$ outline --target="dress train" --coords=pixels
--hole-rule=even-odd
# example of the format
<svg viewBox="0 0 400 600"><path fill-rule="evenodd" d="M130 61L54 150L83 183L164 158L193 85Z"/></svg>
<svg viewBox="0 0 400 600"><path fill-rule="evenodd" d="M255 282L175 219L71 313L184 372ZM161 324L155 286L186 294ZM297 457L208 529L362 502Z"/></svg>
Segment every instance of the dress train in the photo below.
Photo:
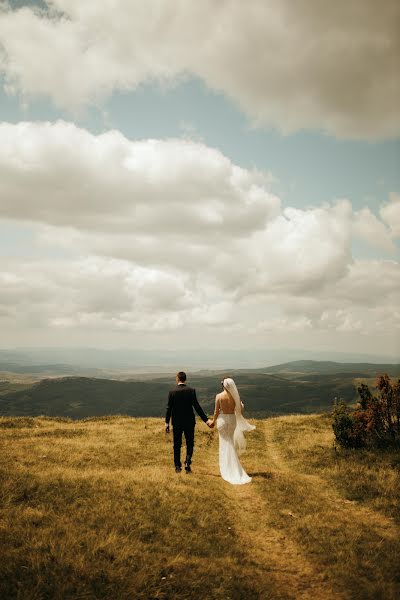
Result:
<svg viewBox="0 0 400 600"><path fill-rule="evenodd" d="M221 477L229 483L239 485L249 483L252 478L246 473L241 464L235 446L234 436L236 425L236 414L227 414L220 412L218 416L216 425L219 435L219 462Z"/></svg>

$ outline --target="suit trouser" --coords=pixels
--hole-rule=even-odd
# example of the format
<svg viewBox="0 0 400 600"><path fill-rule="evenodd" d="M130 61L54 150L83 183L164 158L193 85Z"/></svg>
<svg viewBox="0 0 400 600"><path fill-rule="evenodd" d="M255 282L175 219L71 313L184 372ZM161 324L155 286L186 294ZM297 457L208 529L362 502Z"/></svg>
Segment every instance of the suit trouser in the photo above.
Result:
<svg viewBox="0 0 400 600"><path fill-rule="evenodd" d="M173 424L173 431L174 453L174 463L176 467L181 467L181 457L182 435L185 434L186 448L186 457L185 464L190 465L191 463L194 445L194 438L195 426L194 422L189 424Z"/></svg>

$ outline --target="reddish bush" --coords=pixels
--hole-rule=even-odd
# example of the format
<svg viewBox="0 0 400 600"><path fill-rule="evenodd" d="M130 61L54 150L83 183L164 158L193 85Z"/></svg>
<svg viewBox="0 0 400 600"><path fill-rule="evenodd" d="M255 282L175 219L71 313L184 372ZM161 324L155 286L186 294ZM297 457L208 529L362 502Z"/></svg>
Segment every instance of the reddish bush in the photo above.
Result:
<svg viewBox="0 0 400 600"><path fill-rule="evenodd" d="M366 384L361 384L357 389L360 399L358 407L353 411L342 402L335 404L333 412L333 429L337 440L343 447L351 447L376 446L383 447L395 444L400 444L400 379L395 383L391 383L390 377L386 374L377 378L377 388L380 395L374 396Z"/></svg>

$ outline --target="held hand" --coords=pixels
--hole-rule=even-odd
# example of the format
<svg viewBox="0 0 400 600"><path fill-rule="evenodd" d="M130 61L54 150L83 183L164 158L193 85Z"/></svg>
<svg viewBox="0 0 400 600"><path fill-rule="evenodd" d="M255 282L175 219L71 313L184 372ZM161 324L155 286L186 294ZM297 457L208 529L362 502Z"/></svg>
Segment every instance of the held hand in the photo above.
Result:
<svg viewBox="0 0 400 600"><path fill-rule="evenodd" d="M206 423L209 428L213 428L214 426L214 420L210 418L209 418Z"/></svg>
<svg viewBox="0 0 400 600"><path fill-rule="evenodd" d="M170 428L168 423L165 423L165 433L168 433L166 434L170 433Z"/></svg>

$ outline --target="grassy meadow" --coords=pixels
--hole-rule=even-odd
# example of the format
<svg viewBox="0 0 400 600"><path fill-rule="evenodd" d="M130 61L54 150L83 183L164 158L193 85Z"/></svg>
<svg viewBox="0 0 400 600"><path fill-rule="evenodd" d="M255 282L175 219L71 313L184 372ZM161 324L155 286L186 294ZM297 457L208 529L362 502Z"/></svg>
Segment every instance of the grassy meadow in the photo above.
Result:
<svg viewBox="0 0 400 600"><path fill-rule="evenodd" d="M163 419L118 417L93 418L81 421L40 417L0 418L0 598L25 600L58 599L260 599L394 599L400 596L400 537L399 532L400 452L345 451L334 448L329 415L280 416L256 421L257 429L248 435L248 451L241 461L254 480L247 486L231 486L219 478L217 433L207 429L203 423L198 423L192 475L174 473L172 455L172 437L163 433Z"/></svg>

